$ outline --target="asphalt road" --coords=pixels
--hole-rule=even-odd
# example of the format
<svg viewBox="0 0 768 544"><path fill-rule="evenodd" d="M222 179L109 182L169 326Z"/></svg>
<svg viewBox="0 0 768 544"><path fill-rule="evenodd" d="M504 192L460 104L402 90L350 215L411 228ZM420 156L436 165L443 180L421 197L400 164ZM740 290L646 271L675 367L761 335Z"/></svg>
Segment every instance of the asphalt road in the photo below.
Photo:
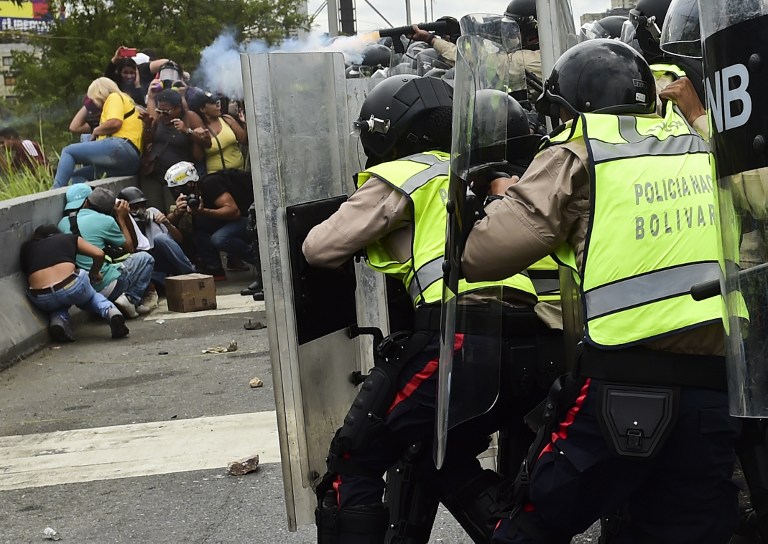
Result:
<svg viewBox="0 0 768 544"><path fill-rule="evenodd" d="M57 531L63 543L310 543L315 541L314 527L305 527L293 533L287 531L281 474L274 419L274 398L266 330L244 330L246 321L264 320L263 305L235 295L251 279L249 273L239 273L217 286L221 308L212 315L155 313L129 322L131 333L127 339L111 341L107 325L93 321L76 326L76 343L48 346L0 374L0 543L40 543L48 526ZM461 543L470 542L450 515L441 509L430 542ZM261 462L257 471L241 476L229 476L226 463L258 452ZM219 354L201 353L204 349L228 346L234 339L238 351ZM581 543L597 541L593 531L573 541ZM256 376L264 382L263 388L251 388L248 382Z"/></svg>

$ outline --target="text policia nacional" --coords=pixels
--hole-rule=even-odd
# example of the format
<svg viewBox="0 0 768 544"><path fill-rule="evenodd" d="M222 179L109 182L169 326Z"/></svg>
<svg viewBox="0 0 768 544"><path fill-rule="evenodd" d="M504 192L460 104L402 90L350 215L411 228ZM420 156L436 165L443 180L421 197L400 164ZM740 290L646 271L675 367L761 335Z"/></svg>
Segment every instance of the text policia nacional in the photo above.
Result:
<svg viewBox="0 0 768 544"><path fill-rule="evenodd" d="M713 185L711 176L694 176L663 179L651 182L639 183L634 183L635 202L636 206L643 206L676 201L669 209L635 216L635 236L636 240L679 232L685 229L699 228L715 225L716 218L715 207L714 203L708 203L684 205L684 200L693 200L696 196L713 192Z"/></svg>

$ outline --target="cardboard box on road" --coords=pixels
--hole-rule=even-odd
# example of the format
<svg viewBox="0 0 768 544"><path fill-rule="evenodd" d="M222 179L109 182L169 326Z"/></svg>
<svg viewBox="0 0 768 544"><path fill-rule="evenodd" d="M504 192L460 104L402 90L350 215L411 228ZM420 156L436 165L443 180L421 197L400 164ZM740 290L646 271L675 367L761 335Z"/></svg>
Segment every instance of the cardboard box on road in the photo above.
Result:
<svg viewBox="0 0 768 544"><path fill-rule="evenodd" d="M217 309L216 292L213 276L196 273L167 277L165 281L165 286L168 309L174 312L188 312Z"/></svg>

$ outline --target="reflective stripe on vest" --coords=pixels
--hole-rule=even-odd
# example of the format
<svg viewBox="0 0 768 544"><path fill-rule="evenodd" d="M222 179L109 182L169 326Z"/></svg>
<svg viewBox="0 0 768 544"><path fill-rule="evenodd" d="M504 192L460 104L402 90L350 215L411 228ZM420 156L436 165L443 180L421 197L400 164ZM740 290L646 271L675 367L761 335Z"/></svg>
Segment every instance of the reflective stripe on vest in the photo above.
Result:
<svg viewBox="0 0 768 544"><path fill-rule="evenodd" d="M690 295L690 288L698 283L722 277L722 262L717 221L717 198L706 145L674 108L668 108L666 118L599 114L582 114L571 133L582 133L590 157L591 211L581 268L577 269L572 247L562 246L557 253L558 259L578 272L586 325L586 340L597 347L628 346L713 322L722 322L723 310L722 296L696 302Z"/></svg>
<svg viewBox="0 0 768 544"><path fill-rule="evenodd" d="M677 65L673 64L666 64L660 63L656 64L651 64L650 67L655 79L666 74L670 74L674 75L678 79L683 77L687 77L685 71Z"/></svg>
<svg viewBox="0 0 768 544"><path fill-rule="evenodd" d="M558 266L553 257L547 256L528 267L527 272L536 290L537 295L540 302L559 303L561 299Z"/></svg>
<svg viewBox="0 0 768 544"><path fill-rule="evenodd" d="M449 155L441 152L427 152L414 155L398 160L380 164L360 173L356 178L357 186L362 186L373 175L408 197L413 207L414 219L412 223L412 259L406 263L400 263L390 255L383 244L377 241L366 248L368 264L376 270L399 278L405 285L415 306L424 303L433 303L441 300L443 287L443 265L445 246L446 218L445 204L447 200ZM480 289L502 285L521 291L535 297L535 290L530 280L522 273L499 282L483 282L471 283L461 280L459 284L459 294Z"/></svg>

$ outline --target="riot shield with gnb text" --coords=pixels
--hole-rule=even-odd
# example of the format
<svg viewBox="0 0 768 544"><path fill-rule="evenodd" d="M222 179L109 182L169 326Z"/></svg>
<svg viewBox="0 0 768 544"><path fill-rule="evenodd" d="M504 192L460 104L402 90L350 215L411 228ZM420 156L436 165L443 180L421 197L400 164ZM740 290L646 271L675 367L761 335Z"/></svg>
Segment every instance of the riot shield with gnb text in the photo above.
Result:
<svg viewBox="0 0 768 544"><path fill-rule="evenodd" d="M768 7L760 1L699 0L704 53L705 83L712 134L711 143L718 189L725 278L723 287L727 308L726 333L730 410L733 415L751 417L768 417L768 268L765 264L768 260L768 42L765 38L768 28Z"/></svg>

